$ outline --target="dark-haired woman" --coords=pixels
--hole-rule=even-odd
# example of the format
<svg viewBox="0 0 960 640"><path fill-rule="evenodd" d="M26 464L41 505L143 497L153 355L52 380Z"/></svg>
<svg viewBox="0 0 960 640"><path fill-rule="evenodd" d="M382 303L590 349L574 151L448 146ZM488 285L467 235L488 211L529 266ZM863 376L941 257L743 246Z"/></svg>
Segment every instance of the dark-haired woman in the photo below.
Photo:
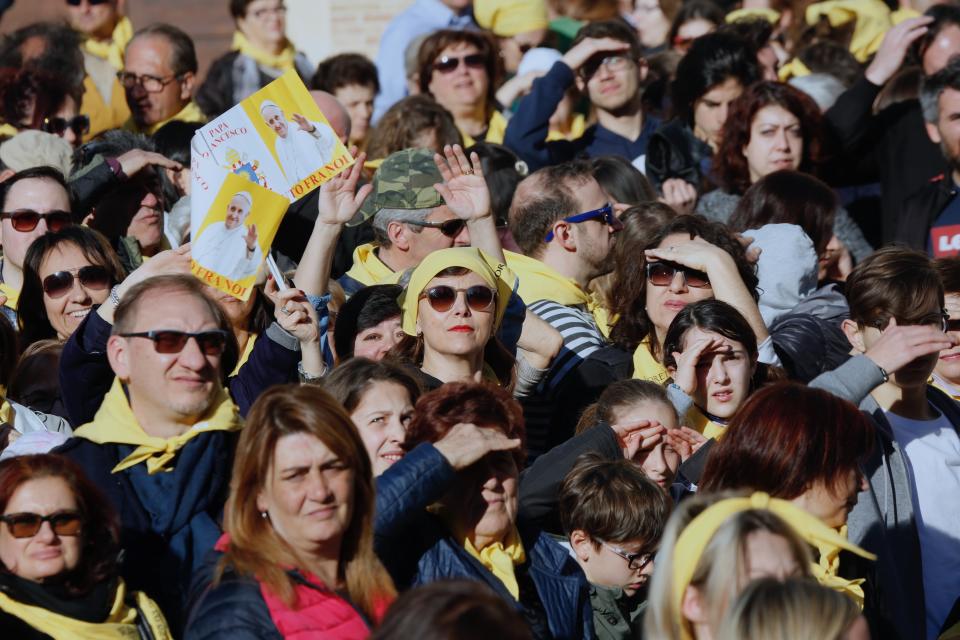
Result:
<svg viewBox="0 0 960 640"><path fill-rule="evenodd" d="M75 464L60 455L18 456L0 463L0 634L5 638L24 640L64 640L78 638L132 638L167 640L171 637L162 613L153 601L141 592L128 592L118 572L120 547L117 517L98 490Z"/></svg>
<svg viewBox="0 0 960 640"><path fill-rule="evenodd" d="M672 180L681 180L693 185L701 195L715 187L710 178L711 158L718 148L730 105L747 86L760 79L760 71L750 46L737 36L724 33L712 33L696 39L679 64L672 88L672 101L675 118L661 127L654 135L648 148L645 172L655 187L666 195L665 183Z"/></svg>
<svg viewBox="0 0 960 640"><path fill-rule="evenodd" d="M713 172L721 187L700 198L695 211L709 219L725 222L729 220L743 195L751 185L770 173L785 169L815 174L823 161L822 142L822 114L813 99L794 87L783 83L766 81L752 85L732 104L721 135L721 142L713 161ZM836 211L834 233L858 262L873 251L854 221L842 207Z"/></svg>

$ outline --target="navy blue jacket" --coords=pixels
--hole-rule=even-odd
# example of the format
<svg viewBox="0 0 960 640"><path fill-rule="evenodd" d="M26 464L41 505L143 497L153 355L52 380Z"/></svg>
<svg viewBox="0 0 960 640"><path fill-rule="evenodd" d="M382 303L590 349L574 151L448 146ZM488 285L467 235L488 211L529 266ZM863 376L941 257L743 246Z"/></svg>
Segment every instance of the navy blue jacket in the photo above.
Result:
<svg viewBox="0 0 960 640"><path fill-rule="evenodd" d="M516 112L510 119L505 133L504 144L515 152L533 171L545 166L560 163L579 157L619 156L631 161L646 153L648 143L661 123L659 119L645 115L640 136L635 140L631 141L597 124L587 128L583 136L575 140L546 141L549 130L549 120L567 91L574 83L574 73L563 61L557 61L546 74L534 81L531 92L519 102Z"/></svg>
<svg viewBox="0 0 960 640"><path fill-rule="evenodd" d="M535 528L524 526L522 512L518 526L527 557L525 564L516 568L521 595L518 603L500 581L453 538L439 518L427 512L427 506L439 499L453 483L456 473L439 451L430 444L421 444L377 479L375 546L381 560L390 572L398 588L403 589L445 579L468 579L483 582L520 611L528 621L545 615L541 629L532 628L536 637L558 639L595 638L587 580L576 562L562 546Z"/></svg>
<svg viewBox="0 0 960 640"><path fill-rule="evenodd" d="M134 446L115 444L98 444L82 438L72 438L54 451L71 459L83 469L87 476L103 493L119 517L123 553L120 573L130 590L142 590L158 603L176 636L182 624L185 598L193 574L221 535L222 510L228 494L233 454L239 432L211 431L197 436L188 441L172 461L172 471L149 475L143 463L116 473L110 471L134 450Z"/></svg>
<svg viewBox="0 0 960 640"><path fill-rule="evenodd" d="M90 312L65 344L60 361L60 384L62 400L72 425L78 427L91 421L99 408L115 377L107 359L106 349L112 326L95 311ZM265 336L257 340L247 361L235 376L228 378L226 386L243 417L261 392L273 385L296 381L298 364L301 358L298 340L273 323L268 328Z"/></svg>

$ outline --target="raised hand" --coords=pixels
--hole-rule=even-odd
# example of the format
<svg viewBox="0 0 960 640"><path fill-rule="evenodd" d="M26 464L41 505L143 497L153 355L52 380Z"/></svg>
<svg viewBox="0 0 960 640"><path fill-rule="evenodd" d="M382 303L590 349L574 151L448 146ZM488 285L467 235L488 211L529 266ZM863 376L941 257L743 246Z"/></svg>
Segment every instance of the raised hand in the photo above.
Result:
<svg viewBox="0 0 960 640"><path fill-rule="evenodd" d="M701 358L705 352L714 350L723 345L722 340L712 337L699 340L690 345L684 352L672 352L676 363L676 370L673 374L674 384L678 385L687 395L691 395L697 390L697 379L696 370Z"/></svg>
<svg viewBox="0 0 960 640"><path fill-rule="evenodd" d="M586 38L573 47L563 56L562 61L576 73L582 65L595 55L602 52L617 53L628 51L630 47L629 43L613 38Z"/></svg>
<svg viewBox="0 0 960 640"><path fill-rule="evenodd" d="M672 178L664 181L661 188L663 195L659 200L674 209L680 215L692 213L697 201L697 192L695 187L691 184L680 178Z"/></svg>
<svg viewBox="0 0 960 640"><path fill-rule="evenodd" d="M683 463L695 453L702 446L707 442L707 438L695 430L685 426L678 428L667 430L666 440L679 454Z"/></svg>
<svg viewBox="0 0 960 640"><path fill-rule="evenodd" d="M258 235L257 231L256 224L252 224L247 228L247 233L244 238L248 252L254 252L257 244L257 239Z"/></svg>
<svg viewBox="0 0 960 640"><path fill-rule="evenodd" d="M932 17L920 16L903 21L888 30L873 60L865 72L866 79L878 86L884 85L901 67L911 45L928 31L929 24L933 21Z"/></svg>
<svg viewBox="0 0 960 640"><path fill-rule="evenodd" d="M636 423L611 425L620 442L625 458L632 460L639 451L652 449L663 440L666 434L666 428L656 420L642 420Z"/></svg>
<svg viewBox="0 0 960 640"><path fill-rule="evenodd" d="M890 375L917 359L958 345L958 339L953 335L944 332L938 327L927 325L903 326L898 325L895 318L891 318L880 337L864 354Z"/></svg>
<svg viewBox="0 0 960 640"><path fill-rule="evenodd" d="M291 115L292 119L296 122L299 128L304 131L309 133L313 133L315 129L314 125L302 115L297 113L292 113Z"/></svg>
<svg viewBox="0 0 960 640"><path fill-rule="evenodd" d="M124 153L116 158L121 167L122 171L130 178L147 166L155 166L176 171L182 170L182 165L178 162L169 159L159 153L147 151L139 149L134 149Z"/></svg>
<svg viewBox="0 0 960 640"><path fill-rule="evenodd" d="M434 443L434 447L442 454L455 470L460 470L470 466L491 452L519 449L521 443L519 439L510 439L496 428L482 428L470 423L458 423L445 435L441 439Z"/></svg>
<svg viewBox="0 0 960 640"><path fill-rule="evenodd" d="M697 237L691 241L676 245L645 250L645 254L648 260L652 259L673 262L706 273L710 276L712 270L719 266L722 261L732 263L733 259L725 251L701 238Z"/></svg>
<svg viewBox="0 0 960 640"><path fill-rule="evenodd" d="M444 200L447 206L458 218L468 221L481 219L491 215L490 196L484 177L479 155L474 152L468 160L460 145L445 145L443 155L435 154L434 161L444 180L443 184L435 184L434 187Z"/></svg>
<svg viewBox="0 0 960 640"><path fill-rule="evenodd" d="M297 338L302 343L314 343L319 341L319 325L316 311L305 296L304 292L298 289L288 289L284 291L278 291L269 296L275 301L275 317L278 324L286 331Z"/></svg>
<svg viewBox="0 0 960 640"><path fill-rule="evenodd" d="M364 163L367 157L365 153L360 153L351 167L323 184L320 188L318 203L318 211L317 224L333 225L340 226L350 221L361 207L364 201L373 189L372 185L368 184L357 190L357 184L362 174Z"/></svg>

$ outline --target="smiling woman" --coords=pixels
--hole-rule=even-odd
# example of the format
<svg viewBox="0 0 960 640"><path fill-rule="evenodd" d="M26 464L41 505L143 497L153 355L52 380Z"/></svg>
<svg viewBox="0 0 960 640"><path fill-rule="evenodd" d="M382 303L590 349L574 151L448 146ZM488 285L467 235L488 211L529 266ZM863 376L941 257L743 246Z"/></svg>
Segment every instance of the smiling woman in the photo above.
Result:
<svg viewBox="0 0 960 640"><path fill-rule="evenodd" d="M46 338L67 339L95 305L101 304L107 299L111 287L123 280L125 274L118 257L105 238L98 232L84 226L70 226L42 236L31 244L24 259L24 281L18 308L18 320L23 347Z"/></svg>

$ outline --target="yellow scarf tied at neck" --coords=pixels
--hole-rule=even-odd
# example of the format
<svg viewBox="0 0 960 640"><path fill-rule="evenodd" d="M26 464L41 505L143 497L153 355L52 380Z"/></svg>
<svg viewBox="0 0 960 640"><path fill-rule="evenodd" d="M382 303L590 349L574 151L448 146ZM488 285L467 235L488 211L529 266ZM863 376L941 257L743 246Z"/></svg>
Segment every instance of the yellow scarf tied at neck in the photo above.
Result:
<svg viewBox="0 0 960 640"><path fill-rule="evenodd" d="M529 305L540 300L549 300L565 306L585 306L593 316L598 327L605 336L609 336L609 313L601 305L593 295L583 289L572 279L564 276L540 260L509 251L504 251L508 266L516 275L519 280L519 294L524 303Z"/></svg>
<svg viewBox="0 0 960 640"><path fill-rule="evenodd" d="M702 412L694 405L686 414L684 424L689 427L697 431L707 438L721 439L726 430L726 426L720 424L713 421Z"/></svg>
<svg viewBox="0 0 960 640"><path fill-rule="evenodd" d="M0 294L4 295L7 299L3 306L7 307L14 310L17 310L18 302L20 294L19 290L15 289L7 283L0 282Z"/></svg>
<svg viewBox="0 0 960 640"><path fill-rule="evenodd" d="M864 592L862 586L864 579L849 580L837 575L840 562L839 555L842 548L862 557L874 560L875 556L852 544L846 547L837 546L832 541L814 540L810 542L819 550L819 560L812 565L812 573L819 583L828 588L845 594L856 602L862 610L864 605ZM843 525L838 533L843 539L847 541L847 526Z"/></svg>
<svg viewBox="0 0 960 640"><path fill-rule="evenodd" d="M515 572L515 566L524 563L526 556L518 532L514 528L508 536L506 546L500 541L488 545L478 552L468 536L462 536L464 549L490 571L500 581L516 600L519 600L519 587Z"/></svg>
<svg viewBox="0 0 960 640"><path fill-rule="evenodd" d="M249 334L243 351L233 371L230 375L231 377L237 375L240 369L248 360L252 352L255 343L257 339L257 334Z"/></svg>
<svg viewBox="0 0 960 640"><path fill-rule="evenodd" d="M232 49L252 59L260 65L269 68L284 71L295 69L295 62L296 50L290 42L286 40L284 50L278 55L271 54L256 46L240 31L235 31L233 36Z"/></svg>
<svg viewBox="0 0 960 640"><path fill-rule="evenodd" d="M27 605L15 600L0 591L0 609L22 621L32 628L55 639L88 640L139 640L140 636L136 623L139 609L156 640L172 640L172 636L168 628L163 615L155 603L142 592L134 592L137 609L126 605L126 586L121 579L118 584L111 609L105 621L100 623L92 623L61 615L43 607Z"/></svg>
<svg viewBox="0 0 960 640"><path fill-rule="evenodd" d="M130 455L115 466L110 473L116 473L141 463L146 463L149 474L172 470L168 466L182 447L195 436L210 431L235 431L242 427L238 409L230 399L225 389L221 388L214 401L212 411L207 418L198 422L183 434L170 438L153 437L146 434L137 422L120 381L116 379L92 421L76 430L73 436L84 438L99 444L109 443L131 445L137 447Z"/></svg>
<svg viewBox="0 0 960 640"><path fill-rule="evenodd" d="M634 369L633 378L649 381L659 385L665 385L670 379L670 375L666 368L658 361L654 357L650 351L650 339L648 336L639 344L634 353L633 360Z"/></svg>
<svg viewBox="0 0 960 640"><path fill-rule="evenodd" d="M365 286L370 286L384 283L389 279L398 275L378 258L376 254L376 244L368 243L357 247L353 254L353 262L351 268L346 272L347 276L359 282Z"/></svg>
<svg viewBox="0 0 960 640"><path fill-rule="evenodd" d="M489 143L502 144L504 139L507 126L507 119L498 111L494 110L488 122L487 127L483 141ZM478 141L461 129L460 131L464 141L464 149L472 146Z"/></svg>
<svg viewBox="0 0 960 640"><path fill-rule="evenodd" d="M876 556L849 542L844 535L845 531L838 532L828 526L815 516L788 501L772 497L762 492L755 492L751 496L725 499L714 504L695 517L682 531L676 542L673 559L673 591L670 595L676 611L680 611L684 593L690 583L703 552L720 527L730 518L740 512L751 510L765 510L774 513L792 527L800 537L820 551L820 563L813 566L813 573L823 585L851 594L849 585L855 583L858 588L861 581L846 581L834 574L839 563L836 557L842 549L870 560L876 560ZM689 630L684 625L680 631L683 640L692 640Z"/></svg>
<svg viewBox="0 0 960 640"><path fill-rule="evenodd" d="M114 29L110 40L100 41L90 38L85 40L83 47L88 53L105 60L118 71L123 70L125 49L127 45L133 37L134 31L132 24L126 16L120 18Z"/></svg>
<svg viewBox="0 0 960 640"><path fill-rule="evenodd" d="M180 121L188 123L206 123L208 119L198 106L194 101L191 101L176 114L165 120L149 125L141 129L131 117L123 127L128 130L147 135L153 135L161 128L168 123L174 121Z"/></svg>
<svg viewBox="0 0 960 640"><path fill-rule="evenodd" d="M780 67L778 71L778 77L781 82L786 82L792 78L797 77L804 77L812 74L811 70L798 58L794 57L788 62Z"/></svg>

